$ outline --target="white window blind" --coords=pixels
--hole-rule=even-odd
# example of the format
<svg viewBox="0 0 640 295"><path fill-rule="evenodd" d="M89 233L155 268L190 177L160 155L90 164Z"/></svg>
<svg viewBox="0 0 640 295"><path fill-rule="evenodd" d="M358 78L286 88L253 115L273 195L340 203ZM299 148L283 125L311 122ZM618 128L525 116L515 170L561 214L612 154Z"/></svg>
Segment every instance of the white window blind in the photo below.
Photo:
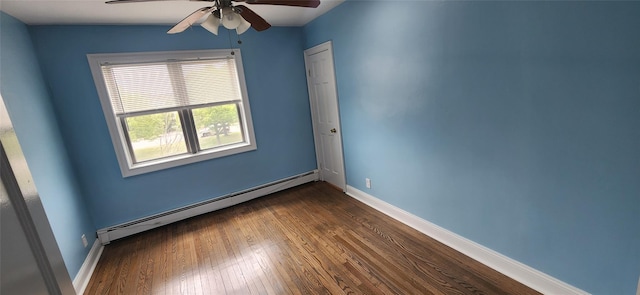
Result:
<svg viewBox="0 0 640 295"><path fill-rule="evenodd" d="M114 113L118 116L152 111L171 110L189 106L204 105L210 105L215 103L241 101L242 99L235 61L231 57L222 59L194 60L170 60L161 62L121 64L102 64L101 67Z"/></svg>

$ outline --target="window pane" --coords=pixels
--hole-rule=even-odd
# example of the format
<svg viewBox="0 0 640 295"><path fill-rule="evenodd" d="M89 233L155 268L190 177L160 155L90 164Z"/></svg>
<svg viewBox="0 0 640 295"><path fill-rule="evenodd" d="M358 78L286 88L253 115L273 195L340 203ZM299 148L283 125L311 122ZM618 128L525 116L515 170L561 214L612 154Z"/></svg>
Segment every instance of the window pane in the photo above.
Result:
<svg viewBox="0 0 640 295"><path fill-rule="evenodd" d="M166 157L186 153L187 149L183 134L179 116L177 112L167 112L154 114L129 117L126 118L127 129L133 152L137 163Z"/></svg>
<svg viewBox="0 0 640 295"><path fill-rule="evenodd" d="M231 144L244 142L244 138L240 123L238 112L238 107L236 103L200 108L192 110L193 117L200 145L200 149L204 150Z"/></svg>

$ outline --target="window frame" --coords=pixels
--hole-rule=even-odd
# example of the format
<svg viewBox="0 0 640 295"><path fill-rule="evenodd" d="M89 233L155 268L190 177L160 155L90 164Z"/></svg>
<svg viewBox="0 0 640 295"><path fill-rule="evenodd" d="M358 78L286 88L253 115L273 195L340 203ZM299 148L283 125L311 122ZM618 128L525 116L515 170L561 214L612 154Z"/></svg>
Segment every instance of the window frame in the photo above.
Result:
<svg viewBox="0 0 640 295"><path fill-rule="evenodd" d="M87 57L103 111L119 166L123 177L127 177L166 169L250 151L257 149L242 61L240 49L219 49L211 50L171 51L122 53L87 54ZM208 149L200 149L198 142L198 131L193 124L192 109L219 104L192 105L176 109L180 118L186 145L187 153L134 163L132 145L128 133L123 128L127 116L118 117L113 109L101 66L109 62L113 64L159 62L173 60L219 59L220 58L232 58L235 63L240 91L241 100L235 102L239 117L239 122L244 141L240 143L231 144L216 148ZM156 110L148 113L162 113L170 110ZM185 124L184 119L191 120L192 123ZM230 104L231 100L224 102Z"/></svg>

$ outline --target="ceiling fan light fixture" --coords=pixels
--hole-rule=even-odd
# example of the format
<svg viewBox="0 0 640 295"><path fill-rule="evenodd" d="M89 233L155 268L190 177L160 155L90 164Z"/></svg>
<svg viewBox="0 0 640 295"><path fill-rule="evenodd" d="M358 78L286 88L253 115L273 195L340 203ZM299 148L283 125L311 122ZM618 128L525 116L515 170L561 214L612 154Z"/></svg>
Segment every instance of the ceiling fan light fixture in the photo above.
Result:
<svg viewBox="0 0 640 295"><path fill-rule="evenodd" d="M225 28L230 29L235 29L239 27L241 25L242 21L242 17L231 8L227 7L222 9L222 23Z"/></svg>
<svg viewBox="0 0 640 295"><path fill-rule="evenodd" d="M239 35L245 32L251 27L251 23L250 23L240 16L241 21L240 25L236 28L237 34Z"/></svg>
<svg viewBox="0 0 640 295"><path fill-rule="evenodd" d="M210 14L209 17L200 25L204 28L215 35L218 35L218 30L220 23L220 18L216 17L214 14Z"/></svg>

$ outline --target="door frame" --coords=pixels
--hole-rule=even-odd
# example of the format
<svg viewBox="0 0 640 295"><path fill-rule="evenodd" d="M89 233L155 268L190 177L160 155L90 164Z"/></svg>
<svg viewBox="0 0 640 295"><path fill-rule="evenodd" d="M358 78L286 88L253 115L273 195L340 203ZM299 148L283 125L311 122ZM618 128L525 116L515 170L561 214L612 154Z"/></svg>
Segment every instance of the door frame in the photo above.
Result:
<svg viewBox="0 0 640 295"><path fill-rule="evenodd" d="M326 51L328 52L332 70L330 72L334 85L333 93L336 100L336 123L338 127L338 132L337 136L339 141L340 155L340 160L342 171L342 180L341 178L342 187L337 187L346 193L346 173L344 157L344 150L342 136L342 129L340 116L339 103L335 70L335 62L333 52L333 44L331 40L325 42L304 50L305 74L307 80L307 84L312 122L317 165L320 179L324 181L324 178L320 161L322 150L322 146L320 142L320 132L318 129L318 125L316 113L315 104L313 101L311 92L312 90L310 78L309 65L308 57L318 53Z"/></svg>
<svg viewBox="0 0 640 295"><path fill-rule="evenodd" d="M10 204L1 210L13 210L20 228L15 228L15 232L23 232L30 249L24 249L25 253L29 252L33 255L36 265L31 266L31 271L39 272L47 289L46 291L51 295L76 294L72 281L64 263L63 258L33 180L6 108L2 95L0 95L0 114L5 121L0 129L0 184L7 194L6 198ZM1 238L7 238L11 233L3 232ZM11 149L4 149L10 143ZM24 253L13 253L17 255L23 255ZM14 171L15 167L21 167Z"/></svg>

